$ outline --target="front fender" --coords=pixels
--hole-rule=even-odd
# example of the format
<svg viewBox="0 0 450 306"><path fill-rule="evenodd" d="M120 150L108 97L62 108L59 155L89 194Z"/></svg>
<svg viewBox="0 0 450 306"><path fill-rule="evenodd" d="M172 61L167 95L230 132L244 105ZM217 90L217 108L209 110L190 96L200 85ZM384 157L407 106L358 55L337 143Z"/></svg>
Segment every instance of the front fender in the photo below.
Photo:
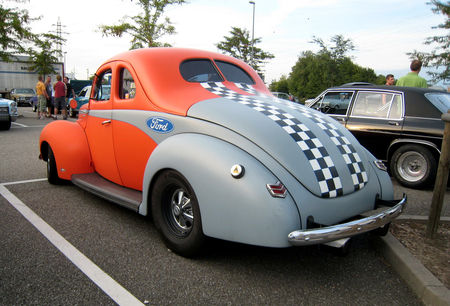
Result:
<svg viewBox="0 0 450 306"><path fill-rule="evenodd" d="M211 237L249 244L273 247L285 247L290 246L286 238L290 231L300 228L300 216L293 200L289 194L284 198L273 198L267 190L266 184L274 184L279 180L262 164L252 156L236 146L213 137L197 134L180 134L169 138L159 144L149 159L144 176L143 203L140 208L140 213L146 215L150 209L151 191L151 186L160 172L166 169L173 169L181 173L190 183L196 194L199 204L204 234ZM231 176L231 167L236 164L240 164L246 169L243 177L236 179Z"/></svg>
<svg viewBox="0 0 450 306"><path fill-rule="evenodd" d="M94 171L91 161L91 157L87 140L84 130L78 123L67 121L55 121L46 125L42 131L40 137L40 152L43 160L47 161L48 147L49 145L53 151L58 171L58 176L62 179L70 180L72 175L72 174L85 173L89 173Z"/></svg>

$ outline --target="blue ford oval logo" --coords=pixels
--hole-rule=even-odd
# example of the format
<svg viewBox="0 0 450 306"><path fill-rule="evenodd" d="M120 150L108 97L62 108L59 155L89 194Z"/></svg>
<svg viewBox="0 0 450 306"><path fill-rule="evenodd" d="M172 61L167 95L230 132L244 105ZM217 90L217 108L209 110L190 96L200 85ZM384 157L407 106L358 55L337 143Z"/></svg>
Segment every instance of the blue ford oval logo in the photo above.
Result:
<svg viewBox="0 0 450 306"><path fill-rule="evenodd" d="M168 133L172 131L174 126L170 120L160 117L150 117L147 121L147 126L152 130L159 133Z"/></svg>

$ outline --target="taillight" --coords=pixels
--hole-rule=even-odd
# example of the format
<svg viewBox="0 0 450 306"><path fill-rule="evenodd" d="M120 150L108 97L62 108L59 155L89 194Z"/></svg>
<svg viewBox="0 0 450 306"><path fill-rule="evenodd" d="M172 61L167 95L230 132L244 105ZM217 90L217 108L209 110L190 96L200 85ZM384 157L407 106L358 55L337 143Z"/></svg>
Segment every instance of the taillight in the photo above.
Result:
<svg viewBox="0 0 450 306"><path fill-rule="evenodd" d="M285 198L287 193L287 189L285 187L281 182L277 182L276 184L268 184L266 185L267 189L273 198L274 197L281 198Z"/></svg>

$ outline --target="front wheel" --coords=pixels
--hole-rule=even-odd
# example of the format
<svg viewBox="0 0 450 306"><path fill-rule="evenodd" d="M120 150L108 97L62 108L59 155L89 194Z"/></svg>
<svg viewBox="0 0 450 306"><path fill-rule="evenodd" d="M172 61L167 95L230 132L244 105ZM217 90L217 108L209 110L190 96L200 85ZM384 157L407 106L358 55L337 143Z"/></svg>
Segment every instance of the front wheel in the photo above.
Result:
<svg viewBox="0 0 450 306"><path fill-rule="evenodd" d="M180 174L172 169L161 174L154 185L152 195L152 213L155 226L161 235L167 247L180 255L187 257L193 256L199 252L206 239L203 233L200 212L198 202L194 191L187 180Z"/></svg>
<svg viewBox="0 0 450 306"><path fill-rule="evenodd" d="M63 181L59 178L57 170L56 161L52 150L50 146L48 147L47 162L47 174L48 182L51 184L57 185L61 183Z"/></svg>
<svg viewBox="0 0 450 306"><path fill-rule="evenodd" d="M394 153L391 160L390 165L391 172L396 179L403 185L410 188L422 188L431 184L435 178L437 167L437 162L430 150L423 146L412 144L405 145L397 149Z"/></svg>

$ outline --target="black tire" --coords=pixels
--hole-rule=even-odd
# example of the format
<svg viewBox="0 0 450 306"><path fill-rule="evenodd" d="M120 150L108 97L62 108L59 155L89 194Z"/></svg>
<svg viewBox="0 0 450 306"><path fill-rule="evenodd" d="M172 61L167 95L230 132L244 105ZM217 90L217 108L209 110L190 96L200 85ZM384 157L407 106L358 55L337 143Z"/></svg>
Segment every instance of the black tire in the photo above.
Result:
<svg viewBox="0 0 450 306"><path fill-rule="evenodd" d="M9 119L9 121L4 122L0 122L0 130L9 130L11 126L11 119Z"/></svg>
<svg viewBox="0 0 450 306"><path fill-rule="evenodd" d="M432 184L435 178L437 169L437 162L435 158L428 148L420 145L408 144L409 145L404 145L397 149L392 156L390 163L390 169L392 174L403 186L411 188L423 188Z"/></svg>
<svg viewBox="0 0 450 306"><path fill-rule="evenodd" d="M74 111L72 107L69 106L69 117L71 118L75 118L77 115L75 111Z"/></svg>
<svg viewBox="0 0 450 306"><path fill-rule="evenodd" d="M167 247L178 254L187 257L191 257L199 253L206 239L203 233L200 212L197 199L194 191L187 180L182 175L177 172L172 170L168 170L161 174L157 179L153 187L152 194L152 212L154 223Z"/></svg>
<svg viewBox="0 0 450 306"><path fill-rule="evenodd" d="M61 184L62 180L59 178L57 170L56 161L52 150L50 146L48 147L47 162L47 173L48 183L56 185Z"/></svg>

